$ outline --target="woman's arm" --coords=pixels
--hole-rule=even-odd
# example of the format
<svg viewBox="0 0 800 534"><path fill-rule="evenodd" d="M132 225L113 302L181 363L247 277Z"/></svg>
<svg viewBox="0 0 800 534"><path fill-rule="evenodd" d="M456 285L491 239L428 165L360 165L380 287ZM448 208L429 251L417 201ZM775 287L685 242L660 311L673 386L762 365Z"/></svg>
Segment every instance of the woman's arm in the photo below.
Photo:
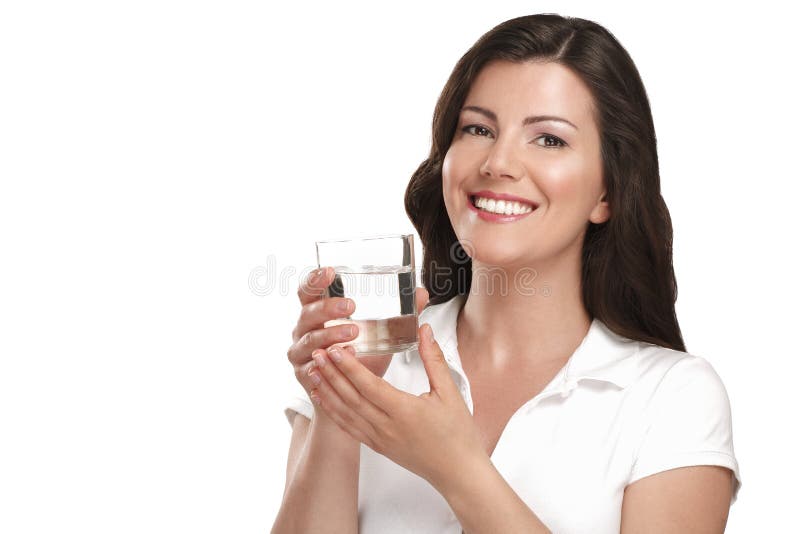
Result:
<svg viewBox="0 0 800 534"><path fill-rule="evenodd" d="M457 475L449 478L446 484L436 488L446 499L466 534L477 534L501 532L509 534L529 534L550 533L550 531L509 485L487 457L476 458L471 464L460 468Z"/></svg>
<svg viewBox="0 0 800 534"><path fill-rule="evenodd" d="M428 325L424 324L420 329L419 351L431 388L430 392L417 395L399 390L367 369L350 351L329 351L330 361L326 357L317 363L323 381L318 389L321 400L321 413L330 413L331 418L377 453L425 479L445 498L468 534L535 533L550 532L513 490L494 467L480 437L480 432L451 374L449 366Z"/></svg>
<svg viewBox="0 0 800 534"><path fill-rule="evenodd" d="M275 534L306 532L333 532L346 534L358 532L358 481L360 458L360 443L341 430L325 413L318 409L310 423L306 417L297 414L294 419L292 444L287 465L287 483L282 503L271 532ZM299 439L295 434L304 432L304 426L307 433L306 440Z"/></svg>
<svg viewBox="0 0 800 534"><path fill-rule="evenodd" d="M675 469L652 475L631 485L626 489L622 509L621 532L684 533L723 533L725 528L732 494L732 475L729 469L716 466L696 466ZM436 488L445 498L467 534L502 533L550 533L548 529L505 481L488 458L479 459L459 470L460 476L452 476L446 485Z"/></svg>

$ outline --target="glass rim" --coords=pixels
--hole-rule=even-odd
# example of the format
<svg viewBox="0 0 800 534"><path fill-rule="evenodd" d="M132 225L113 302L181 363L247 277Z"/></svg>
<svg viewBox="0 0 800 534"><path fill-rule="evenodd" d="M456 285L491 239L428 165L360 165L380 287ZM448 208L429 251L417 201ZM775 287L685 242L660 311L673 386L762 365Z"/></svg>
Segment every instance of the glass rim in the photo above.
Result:
<svg viewBox="0 0 800 534"><path fill-rule="evenodd" d="M318 245L323 244L342 243L366 241L384 239L391 239L398 238L405 239L409 237L413 237L414 234L382 234L380 235L375 235L371 236L341 239L319 240L314 243Z"/></svg>

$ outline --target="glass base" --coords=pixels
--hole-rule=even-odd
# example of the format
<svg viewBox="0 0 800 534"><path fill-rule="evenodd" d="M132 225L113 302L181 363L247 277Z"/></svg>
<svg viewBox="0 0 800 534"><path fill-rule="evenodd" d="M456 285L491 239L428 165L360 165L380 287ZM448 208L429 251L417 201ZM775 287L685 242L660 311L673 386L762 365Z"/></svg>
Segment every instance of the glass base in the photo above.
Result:
<svg viewBox="0 0 800 534"><path fill-rule="evenodd" d="M356 352L356 357L378 355L383 355L390 356L396 353L414 350L418 348L418 342L414 341L392 345L387 344L383 344L376 346L370 346L366 344L352 344Z"/></svg>

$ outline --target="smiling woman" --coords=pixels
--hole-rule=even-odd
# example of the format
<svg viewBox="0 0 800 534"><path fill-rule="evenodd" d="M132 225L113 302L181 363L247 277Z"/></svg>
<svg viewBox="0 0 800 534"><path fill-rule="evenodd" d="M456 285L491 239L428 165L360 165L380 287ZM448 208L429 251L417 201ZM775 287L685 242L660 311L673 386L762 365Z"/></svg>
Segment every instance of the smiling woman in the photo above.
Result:
<svg viewBox="0 0 800 534"><path fill-rule="evenodd" d="M284 499L272 532L316 531L377 533L508 532L722 532L741 481L734 453L730 404L724 384L706 359L686 352L675 310L677 286L672 265L671 218L661 195L654 127L646 92L631 58L611 33L591 20L535 14L506 21L482 36L456 65L435 106L431 152L412 177L405 196L405 208L424 245L419 348L376 366L332 345L355 338L358 332L339 338L319 325L336 314L331 303L317 298L331 280L327 270L298 291L303 308L288 355L309 398L292 399L285 411L294 429Z"/></svg>
<svg viewBox="0 0 800 534"><path fill-rule="evenodd" d="M582 240L578 237L586 230L586 221L599 225L608 219L608 203L604 201L600 137L593 115L593 97L580 78L565 66L554 62L493 60L483 67L472 83L460 113L454 135L441 165L443 196L449 219L460 242L468 241L475 250L470 254L473 269L484 271L490 267L510 264L533 266L543 275L553 277L555 273L543 271L544 259L561 257L572 267L578 266ZM470 199L475 189L484 186L492 189L493 195L513 193L538 208L528 217L476 217ZM488 210L506 209L514 207L502 201L494 203L488 198ZM486 225L485 221L503 223Z"/></svg>

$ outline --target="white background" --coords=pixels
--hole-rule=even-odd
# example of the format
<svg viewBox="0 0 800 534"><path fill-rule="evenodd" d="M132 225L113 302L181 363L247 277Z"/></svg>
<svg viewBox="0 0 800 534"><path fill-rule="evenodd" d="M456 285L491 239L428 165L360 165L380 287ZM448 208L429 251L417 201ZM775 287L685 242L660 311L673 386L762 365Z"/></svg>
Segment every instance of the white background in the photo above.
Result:
<svg viewBox="0 0 800 534"><path fill-rule="evenodd" d="M0 532L266 532L280 505L290 428L281 410L295 380L285 356L300 309L295 288L315 262L314 239L414 231L403 209L403 193L411 174L428 153L433 106L455 62L479 36L507 18L535 12L553 12L596 20L616 35L637 63L650 97L658 136L663 192L675 226L674 263L679 285L678 314L688 350L709 360L726 383L733 409L735 446L744 482L738 501L731 509L728 532L781 532L795 524L799 440L796 422L798 299L795 208L798 194L798 85L791 76L797 50L795 20L769 2L715 11L696 1L688 5L593 2L429 2L378 5L304 2L277 8L266 2L159 1L125 2L4 2L0 15ZM259 279L262 291L253 291L251 273L269 273Z"/></svg>

